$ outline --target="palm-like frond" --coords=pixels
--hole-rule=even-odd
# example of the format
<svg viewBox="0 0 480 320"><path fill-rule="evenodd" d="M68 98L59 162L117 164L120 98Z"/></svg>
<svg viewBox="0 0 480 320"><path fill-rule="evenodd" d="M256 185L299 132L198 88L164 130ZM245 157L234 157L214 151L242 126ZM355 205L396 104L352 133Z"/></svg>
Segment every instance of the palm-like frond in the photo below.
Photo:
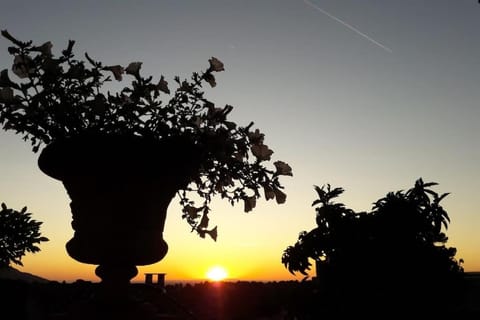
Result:
<svg viewBox="0 0 480 320"><path fill-rule="evenodd" d="M319 204L326 206L330 204L330 200L336 197L337 197L344 192L344 189L339 187L335 188L332 190L330 184L326 184L321 187L314 185L314 188L317 193L319 198L314 201L313 200L312 206L315 206Z"/></svg>

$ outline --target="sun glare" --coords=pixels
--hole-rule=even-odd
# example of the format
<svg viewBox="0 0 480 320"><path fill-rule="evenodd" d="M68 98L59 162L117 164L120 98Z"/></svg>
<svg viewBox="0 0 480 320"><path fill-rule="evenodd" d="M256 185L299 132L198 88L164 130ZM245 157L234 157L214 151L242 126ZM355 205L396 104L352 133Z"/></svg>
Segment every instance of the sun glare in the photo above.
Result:
<svg viewBox="0 0 480 320"><path fill-rule="evenodd" d="M209 269L206 274L207 278L213 281L220 281L224 280L227 276L228 275L226 270L223 267L219 266L214 266Z"/></svg>

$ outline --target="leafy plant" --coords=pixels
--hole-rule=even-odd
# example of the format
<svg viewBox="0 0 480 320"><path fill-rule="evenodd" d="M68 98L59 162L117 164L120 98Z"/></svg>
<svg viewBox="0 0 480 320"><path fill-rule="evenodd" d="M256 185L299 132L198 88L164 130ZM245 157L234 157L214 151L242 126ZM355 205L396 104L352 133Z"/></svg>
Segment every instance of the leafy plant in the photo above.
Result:
<svg viewBox="0 0 480 320"><path fill-rule="evenodd" d="M20 80L16 82L11 80L7 69L0 71L0 122L5 130L13 130L31 143L35 153L43 146L57 140L88 134L117 135L132 135L160 140L175 137L184 138L201 151L199 168L191 178L191 183L184 189L178 191L184 219L203 237L207 234L216 238L216 228L208 230L209 205L213 196L217 195L233 204L243 202L245 213L256 207L256 201L263 194L266 200L275 199L279 205L287 199L278 177L285 175L292 176L291 166L282 161L271 162L272 151L264 142L264 134L253 128L253 122L245 126L240 126L226 118L234 108L229 105L219 108L205 97L202 86L206 83L212 87L216 86L215 73L225 70L223 63L215 57L209 58L209 67L203 72L194 72L189 80L181 80L178 76L174 78L177 88L171 92L169 85L163 76L155 83L152 76L145 77L140 74L142 62L132 62L125 67L118 65L105 65L85 54L86 61L76 59L73 50L75 43L72 39L58 57L54 56L51 41L38 46L31 41L21 42L5 30L1 34L13 44L7 51L14 57L12 71ZM113 80L122 81L125 75L132 78L131 82L115 94L105 89L108 82ZM194 194L200 197L202 203L198 206L193 199Z"/></svg>
<svg viewBox="0 0 480 320"><path fill-rule="evenodd" d="M0 213L0 267L6 267L13 263L22 266L21 258L28 252L35 253L40 251L40 248L36 245L49 240L45 237L42 237L40 233L40 227L42 223L32 219L31 214L27 212L27 207L22 208L20 211L8 208L5 203L2 203Z"/></svg>
<svg viewBox="0 0 480 320"><path fill-rule="evenodd" d="M435 183L424 183L422 179L418 179L413 188L406 191L389 192L386 196L375 202L371 212L355 212L340 203L330 201L344 192L342 188L331 189L330 185L315 188L320 198L312 202L315 207L317 227L308 232L301 232L296 243L286 248L282 257L282 262L291 273L299 272L306 275L311 266L310 260L316 261L318 269L325 265L339 273L350 273L346 270L361 270L365 273L380 273L379 268L388 272L398 271L403 274L418 274L426 278L427 273L436 276L461 273L463 260L455 260L456 249L445 246L448 239L442 228L446 229L450 220L448 214L439 202L449 194L439 194L430 189Z"/></svg>
<svg viewBox="0 0 480 320"><path fill-rule="evenodd" d="M457 315L460 307L464 303L463 260L455 258L456 248L445 246L448 239L445 234L450 218L439 202L448 194L440 195L431 189L436 183L424 183L422 179L418 179L413 188L406 191L388 192L386 196L375 202L370 212L356 212L332 200L343 192L343 188L333 188L329 186L315 187L319 197L314 203L316 214L317 227L308 232L301 232L297 242L283 250L282 263L293 274L298 272L308 277L308 272L315 261L316 276L311 283L314 289L306 293L301 309L296 310L298 318L309 318L349 316L353 309L358 317L383 318L392 310L405 318L413 314L424 315L428 318L442 318L449 313Z"/></svg>

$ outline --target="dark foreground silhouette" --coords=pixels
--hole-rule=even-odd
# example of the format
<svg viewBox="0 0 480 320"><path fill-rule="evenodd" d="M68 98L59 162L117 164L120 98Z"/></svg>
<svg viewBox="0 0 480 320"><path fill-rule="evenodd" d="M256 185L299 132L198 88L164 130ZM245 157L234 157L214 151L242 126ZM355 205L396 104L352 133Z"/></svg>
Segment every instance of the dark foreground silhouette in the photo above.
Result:
<svg viewBox="0 0 480 320"><path fill-rule="evenodd" d="M315 281L247 282L236 282L185 284L168 285L164 288L152 285L134 284L130 285L130 295L145 313L139 312L138 319L143 320L146 314L155 315L152 319L196 319L200 320L241 319L336 319L346 316L367 316L371 318L389 318L393 316L411 317L424 316L427 320L439 315L443 319L478 319L480 315L480 273L466 273L462 287L448 299L440 293L436 296L425 296L413 304L408 298L411 292L407 292L395 294L396 298L391 300L386 296L379 300L361 304L369 300L370 291L366 287L356 303L342 301L323 294L317 290ZM95 309L95 297L98 293L99 284L82 281L68 284L55 282L46 283L30 283L12 280L1 280L0 284L1 298L0 303L2 320L45 319L50 320L71 319L72 315L85 319L82 315ZM406 298L402 301L397 299L402 296ZM391 279L384 279L387 284Z"/></svg>
<svg viewBox="0 0 480 320"><path fill-rule="evenodd" d="M293 274L297 272L306 275L314 261L316 268L318 291L313 301L320 301L323 314L328 313L333 315L354 313L369 316L384 317L394 309L396 315L410 316L414 314L421 314L429 319L435 316L442 316L454 309L453 304L461 302L464 283L463 259L456 259L456 248L447 246L448 239L446 232L450 219L449 215L440 203L449 193L440 194L431 189L438 184L434 182L425 182L419 177L412 188L389 193L374 203L371 212L357 212L333 200L344 192L343 188L333 188L328 184L321 187L315 186L318 197L312 204L315 208L315 219L317 226L310 231L302 231L294 245L287 247L282 256L282 261L287 269Z"/></svg>

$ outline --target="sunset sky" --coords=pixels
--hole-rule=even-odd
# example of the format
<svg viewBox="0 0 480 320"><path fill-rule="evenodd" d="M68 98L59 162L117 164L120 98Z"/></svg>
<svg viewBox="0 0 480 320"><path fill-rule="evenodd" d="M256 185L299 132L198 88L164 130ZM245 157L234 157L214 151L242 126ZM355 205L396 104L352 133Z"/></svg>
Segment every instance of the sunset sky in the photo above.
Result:
<svg viewBox="0 0 480 320"><path fill-rule="evenodd" d="M254 280L295 280L303 277L290 275L280 262L283 250L296 241L299 232L315 227L315 213L311 205L316 196L313 186L327 184L344 188L345 192L338 200L356 211L370 210L373 202L390 192L410 188L418 178L439 183L433 190L451 193L442 203L450 215L447 245L458 248L457 257L465 259L465 271L480 271L480 130L480 4L473 0L304 0L145 0L125 1L103 0L45 0L41 1L1 0L0 28L23 40L33 40L39 44L51 40L55 55L66 47L69 39L76 40L76 52L80 58L85 52L106 64L127 66L132 61L143 61L142 71L159 79L162 74L173 88L173 77L188 78L192 72L205 70L212 55L225 63L225 71L217 75L217 88L206 90L206 96L218 106L233 105L232 120L245 126L251 121L266 135L265 143L274 150L273 159L286 161L293 169L293 176L283 179L288 200L282 205L259 200L253 212L244 214L242 204L233 207L218 200L213 202L210 224L219 226L218 242L199 238L182 219L177 199L170 205L164 235L170 249L164 261L140 268L136 281L142 281L145 272L165 272L168 280L202 280L210 266L223 265L231 279ZM37 167L38 154L32 153L30 145L12 132L0 131L0 201L17 210L26 205L36 220L43 221L41 232L51 240L41 245L41 252L25 256L21 270L53 280L97 280L93 266L79 263L68 256L64 246L71 236L69 200L61 183L43 174ZM0 38L0 69L11 68L12 60L6 49L11 43Z"/></svg>

